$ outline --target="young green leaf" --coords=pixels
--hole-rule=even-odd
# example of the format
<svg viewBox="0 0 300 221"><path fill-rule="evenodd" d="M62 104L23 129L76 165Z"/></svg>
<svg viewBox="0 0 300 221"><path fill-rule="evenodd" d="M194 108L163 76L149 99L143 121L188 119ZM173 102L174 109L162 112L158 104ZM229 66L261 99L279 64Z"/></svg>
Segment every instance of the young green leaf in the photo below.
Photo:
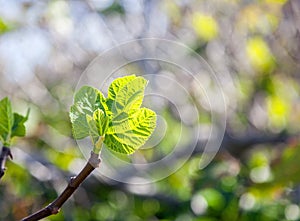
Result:
<svg viewBox="0 0 300 221"><path fill-rule="evenodd" d="M153 132L155 128L156 124L156 114L151 110L146 108L142 108L134 112L133 112L125 119L121 122L112 123L112 126L108 130L104 142L108 147L117 152L128 154L131 154L145 143Z"/></svg>
<svg viewBox="0 0 300 221"><path fill-rule="evenodd" d="M10 100L6 97L0 101L0 138L3 145L9 145L10 135L11 137L11 131L14 121L14 117L12 111L11 104Z"/></svg>
<svg viewBox="0 0 300 221"><path fill-rule="evenodd" d="M98 133L100 136L104 136L108 127L109 123L109 119L101 109L97 109L93 114L93 119L95 122L97 127Z"/></svg>
<svg viewBox="0 0 300 221"><path fill-rule="evenodd" d="M129 75L131 76L127 76L120 78L118 78L113 81L109 87L108 91L108 95L107 99L110 100L115 100L116 96L121 89L128 83L136 78L136 76L134 75Z"/></svg>
<svg viewBox="0 0 300 221"><path fill-rule="evenodd" d="M92 117L95 110L100 109L101 109L106 112L108 111L108 108L105 102L105 100L104 96L101 92L94 88L88 86L84 86L75 94L74 101L74 105L71 106L70 117L72 125L74 138L77 139L81 139L86 137L90 135L89 129L90 129L89 125L88 124L86 115L87 115Z"/></svg>
<svg viewBox="0 0 300 221"><path fill-rule="evenodd" d="M90 115L86 115L86 120L88 124L89 128L89 134L93 143L94 146L97 141L99 136L99 132L95 121Z"/></svg>
<svg viewBox="0 0 300 221"><path fill-rule="evenodd" d="M16 136L25 136L26 130L24 123L28 120L29 110L27 112L26 116L23 116L17 113L13 113L10 100L6 97L0 101L0 140L3 144L5 146L9 147L11 144L11 139Z"/></svg>
<svg viewBox="0 0 300 221"><path fill-rule="evenodd" d="M20 137L25 136L26 132L26 129L24 123L28 120L29 112L30 112L28 108L28 110L26 116L23 116L17 113L14 113L14 121L11 132L11 138L15 137L13 136L17 136Z"/></svg>
<svg viewBox="0 0 300 221"><path fill-rule="evenodd" d="M124 113L128 113L139 108L143 102L144 92L147 82L144 78L140 77L136 77L136 78L129 82L120 89L116 95L116 97L111 107L112 111L112 120L119 120L120 116Z"/></svg>
<svg viewBox="0 0 300 221"><path fill-rule="evenodd" d="M98 109L93 113L93 117L86 115L86 119L90 130L90 135L92 138L93 143L94 143L98 140L99 136L104 136L106 131L108 127L109 122L109 118L105 116L104 112L100 109Z"/></svg>
<svg viewBox="0 0 300 221"><path fill-rule="evenodd" d="M103 141L109 149L117 152L129 154L132 153L144 144L153 132L156 125L156 114L152 110L145 108L140 108L143 101L144 91L148 81L143 78L132 75L114 80L110 86L108 92L108 97L106 100L101 92L94 88L86 86L83 87L75 94L74 103L71 107L70 115L75 139L81 139L85 137L90 136L94 145L94 149L99 150L98 144Z"/></svg>

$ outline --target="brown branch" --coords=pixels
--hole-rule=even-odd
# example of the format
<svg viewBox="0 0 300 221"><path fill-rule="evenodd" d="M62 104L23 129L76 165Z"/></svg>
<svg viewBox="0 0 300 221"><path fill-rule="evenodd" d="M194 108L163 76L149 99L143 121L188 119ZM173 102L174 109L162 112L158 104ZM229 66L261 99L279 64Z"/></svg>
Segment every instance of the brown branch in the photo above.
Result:
<svg viewBox="0 0 300 221"><path fill-rule="evenodd" d="M6 169L5 165L7 160L7 158L11 158L12 159L13 157L11 153L10 148L3 146L0 156L0 166L1 164L0 172L0 180L4 174Z"/></svg>
<svg viewBox="0 0 300 221"><path fill-rule="evenodd" d="M83 169L81 171L76 177L72 177L68 185L62 193L51 203L46 207L35 213L21 220L24 221L36 221L54 214L57 214L62 206L70 197L79 186L88 176L95 168L99 167L100 162L99 155L94 153L95 152L91 152L91 154L90 158Z"/></svg>

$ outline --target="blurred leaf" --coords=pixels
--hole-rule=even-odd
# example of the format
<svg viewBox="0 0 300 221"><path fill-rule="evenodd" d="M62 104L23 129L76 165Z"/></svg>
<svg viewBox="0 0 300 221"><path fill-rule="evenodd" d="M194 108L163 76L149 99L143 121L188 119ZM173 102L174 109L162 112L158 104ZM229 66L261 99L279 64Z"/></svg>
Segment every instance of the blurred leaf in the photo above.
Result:
<svg viewBox="0 0 300 221"><path fill-rule="evenodd" d="M238 220L239 217L238 216L239 209L238 205L238 201L237 199L233 199L228 203L227 203L226 207L222 213L222 216L223 220L228 220L233 221Z"/></svg>
<svg viewBox="0 0 300 221"><path fill-rule="evenodd" d="M196 33L199 37L205 41L209 41L217 37L218 33L218 25L214 18L212 16L203 14L198 12L193 15L193 22L192 20L193 27Z"/></svg>
<svg viewBox="0 0 300 221"><path fill-rule="evenodd" d="M264 166L269 165L268 153L265 151L256 151L258 152L253 152L249 161L249 164L250 168L260 167Z"/></svg>
<svg viewBox="0 0 300 221"><path fill-rule="evenodd" d="M215 210L222 210L224 208L225 204L225 200L222 195L221 193L220 193L216 190L212 188L207 188L207 189L200 191L200 193L206 200L208 204L208 206Z"/></svg>
<svg viewBox="0 0 300 221"><path fill-rule="evenodd" d="M265 0L266 3L272 3L283 4L287 2L287 0Z"/></svg>
<svg viewBox="0 0 300 221"><path fill-rule="evenodd" d="M249 39L246 46L246 51L249 58L250 62L254 68L260 72L265 73L269 72L273 69L275 65L275 61L273 56L266 42L260 37L256 37Z"/></svg>
<svg viewBox="0 0 300 221"><path fill-rule="evenodd" d="M7 23L3 21L4 20L0 18L0 34L2 34L6 32L11 30L11 28Z"/></svg>
<svg viewBox="0 0 300 221"><path fill-rule="evenodd" d="M66 148L62 151L59 151L49 146L45 146L43 149L43 154L49 161L50 162L60 169L64 171L68 171L71 164L74 160L78 159L81 153L77 153L80 151L78 150L74 150L74 147Z"/></svg>
<svg viewBox="0 0 300 221"><path fill-rule="evenodd" d="M16 196L24 197L25 196L31 196L35 194L35 191L32 191L31 185L30 182L30 178L28 170L19 165L12 162L13 161L9 161L8 160L7 165L9 169L9 176L4 176L3 180L4 182L9 184L13 189Z"/></svg>
<svg viewBox="0 0 300 221"><path fill-rule="evenodd" d="M300 147L298 144L298 146L286 148L283 154L283 156L280 162L276 164L273 168L274 178L273 184L276 185L288 185L292 183L293 181L293 184L299 184L300 182L300 168L297 166L299 162L300 156Z"/></svg>
<svg viewBox="0 0 300 221"><path fill-rule="evenodd" d="M101 14L108 15L112 14L113 13L125 14L125 11L122 5L117 1L113 1L113 4L107 8L106 8L103 10L101 10Z"/></svg>
<svg viewBox="0 0 300 221"><path fill-rule="evenodd" d="M290 105L287 101L285 98L285 100L280 97L273 95L275 96L269 96L267 99L267 101L268 115L272 124L273 125L277 127L282 128L286 125L288 116L290 113L289 108L290 110Z"/></svg>

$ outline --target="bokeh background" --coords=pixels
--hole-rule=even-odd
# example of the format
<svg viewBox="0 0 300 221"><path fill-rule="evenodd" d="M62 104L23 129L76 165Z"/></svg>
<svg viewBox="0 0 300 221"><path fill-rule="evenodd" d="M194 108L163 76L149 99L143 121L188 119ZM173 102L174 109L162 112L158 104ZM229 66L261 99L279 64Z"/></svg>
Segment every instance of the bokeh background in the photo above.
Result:
<svg viewBox="0 0 300 221"><path fill-rule="evenodd" d="M147 185L133 185L116 181L96 173L88 178L75 194L64 206L60 213L44 220L66 220L70 221L91 220L140 220L213 221L217 220L232 221L251 221L300 220L300 149L298 132L300 128L300 85L300 0L206 0L162 1L104 0L68 1L0 0L0 98L7 96L12 100L14 110L24 114L29 106L31 111L27 127L27 137L16 140L12 148L14 160L8 162L6 173L0 183L0 220L18 220L50 203L65 187L70 176L76 175L86 160L72 136L68 112L76 86L84 70L98 55L121 43L142 38L158 38L176 41L189 47L203 57L213 69L221 81L226 105L226 128L219 151L213 161L204 168L199 167L203 154L203 144L209 137L204 128L212 127L211 114L220 114L217 107L209 109L203 99L203 95L191 78L183 77L174 69L155 64L154 74L162 69L180 84L189 85L189 98L198 109L197 124L202 129L193 153L181 168L164 179ZM161 101L160 112L167 126L162 131L159 123L156 135L165 134L155 148L141 150L130 159L139 162L154 161L171 152L178 134L189 139L188 132L173 105ZM150 69L147 65L137 64L127 69L132 74L146 75ZM206 93L213 94L215 86L208 78L195 77L206 86ZM186 59L186 67L193 67L196 63L191 59ZM184 139L182 146L188 145L188 139Z"/></svg>

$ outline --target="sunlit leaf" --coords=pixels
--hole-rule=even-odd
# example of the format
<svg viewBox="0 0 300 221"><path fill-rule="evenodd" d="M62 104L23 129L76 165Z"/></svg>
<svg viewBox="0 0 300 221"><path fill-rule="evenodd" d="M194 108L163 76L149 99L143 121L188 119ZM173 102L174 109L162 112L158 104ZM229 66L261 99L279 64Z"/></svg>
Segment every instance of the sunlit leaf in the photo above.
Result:
<svg viewBox="0 0 300 221"><path fill-rule="evenodd" d="M145 143L153 132L156 125L156 114L152 110L145 108L139 108L142 104L147 80L141 77L137 77L133 75L115 79L109 87L107 100L101 92L94 88L86 86L82 87L75 95L74 104L71 108L70 116L72 124L74 136L77 139L81 139L85 137L90 136L92 139L94 146L98 145L100 141L104 139L104 142L108 148L117 152L122 153L131 154Z"/></svg>
<svg viewBox="0 0 300 221"><path fill-rule="evenodd" d="M89 134L89 126L88 124L86 115L88 115L92 117L95 110L100 109L104 111L107 111L108 109L105 102L105 99L102 93L96 89L88 86L84 86L75 94L74 101L74 105L71 106L70 117L72 123L73 133L75 139L81 139L87 137Z"/></svg>
<svg viewBox="0 0 300 221"><path fill-rule="evenodd" d="M110 100L115 100L116 96L119 91L120 90L129 82L136 78L136 76L134 75L129 75L131 76L127 76L120 78L118 78L113 81L109 87L108 91L108 95L107 99Z"/></svg>
<svg viewBox="0 0 300 221"><path fill-rule="evenodd" d="M105 134L108 127L109 122L109 118L106 116L105 116L104 112L100 109L98 109L94 112L93 117L93 118L96 124L98 131L99 135L101 136Z"/></svg>
<svg viewBox="0 0 300 221"><path fill-rule="evenodd" d="M98 140L99 136L104 136L109 124L109 119L100 108L93 112L93 117L89 116L91 115L86 115L86 119L90 130L90 135L92 138L94 144L97 140Z"/></svg>
<svg viewBox="0 0 300 221"><path fill-rule="evenodd" d="M147 82L144 78L140 77L136 77L136 78L128 82L123 84L117 92L114 101L111 105L112 116L112 120L115 121L119 120L123 118L124 113L128 113L130 110L139 109L143 101L145 87L146 87Z"/></svg>
<svg viewBox="0 0 300 221"><path fill-rule="evenodd" d="M156 115L153 111L146 108L142 108L137 111L132 113L125 119L121 121L116 122L112 121L112 126L108 130L105 139L104 143L111 149L117 152L129 154L133 153L137 149L143 145L148 139L154 130L156 125Z"/></svg>

